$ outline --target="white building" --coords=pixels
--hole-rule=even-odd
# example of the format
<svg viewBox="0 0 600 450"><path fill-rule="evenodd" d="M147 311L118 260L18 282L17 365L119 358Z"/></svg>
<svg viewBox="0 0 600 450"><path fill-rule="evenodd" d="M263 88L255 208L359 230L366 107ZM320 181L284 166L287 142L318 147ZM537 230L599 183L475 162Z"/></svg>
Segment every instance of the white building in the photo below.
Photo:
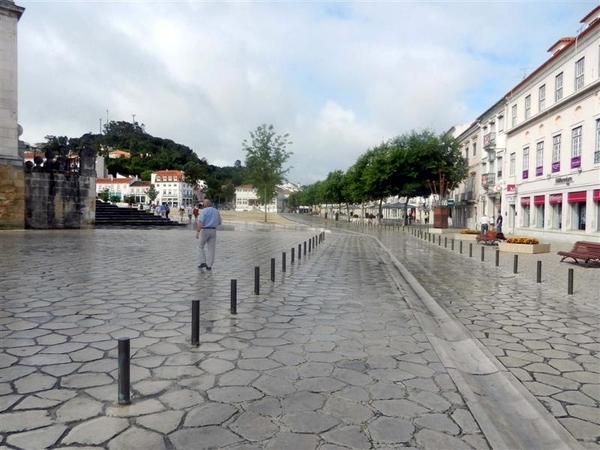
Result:
<svg viewBox="0 0 600 450"><path fill-rule="evenodd" d="M256 190L252 185L247 184L235 187L235 197L236 195L235 208L236 211L244 211L259 210L264 211L264 206L259 202ZM277 211L277 198L274 198L267 206L267 212L276 213Z"/></svg>
<svg viewBox="0 0 600 450"><path fill-rule="evenodd" d="M455 200L465 200L465 205L456 205L454 211L456 217L460 206L472 207L471 212L466 211L467 220L460 225L476 228L481 213L493 218L500 210L504 218L504 231L513 234L571 242L578 240L596 240L600 238L600 5L582 19L584 27L577 37L562 38L550 48L552 56L515 87L501 100L476 120L469 129L457 137L466 151L469 147L470 177L455 194ZM468 204L469 192L473 192L472 206Z"/></svg>
<svg viewBox="0 0 600 450"><path fill-rule="evenodd" d="M177 207L181 205L190 206L198 203L200 200L201 191L197 189L196 192L189 184L184 181L185 172L177 170L163 170L151 174L151 183L159 194L154 202L159 204L166 203L172 207ZM199 189L206 185L202 180L199 184Z"/></svg>

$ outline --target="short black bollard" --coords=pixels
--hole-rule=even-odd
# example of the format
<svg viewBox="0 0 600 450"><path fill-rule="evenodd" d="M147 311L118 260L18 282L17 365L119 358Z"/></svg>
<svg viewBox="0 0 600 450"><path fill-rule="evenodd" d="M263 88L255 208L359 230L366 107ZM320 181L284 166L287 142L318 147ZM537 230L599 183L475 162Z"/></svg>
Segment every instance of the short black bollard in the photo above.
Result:
<svg viewBox="0 0 600 450"><path fill-rule="evenodd" d="M481 261L485 261L485 248L483 245L481 248Z"/></svg>
<svg viewBox="0 0 600 450"><path fill-rule="evenodd" d="M444 237L444 247L447 248L447 242L448 238L446 237Z"/></svg>
<svg viewBox="0 0 600 450"><path fill-rule="evenodd" d="M569 270L568 268L568 295L572 295L573 294L574 282L574 269L570 268Z"/></svg>
<svg viewBox="0 0 600 450"><path fill-rule="evenodd" d="M282 252L282 272L286 272L286 252Z"/></svg>
<svg viewBox="0 0 600 450"><path fill-rule="evenodd" d="M472 243L469 243L469 257L472 257L473 255L473 247Z"/></svg>
<svg viewBox="0 0 600 450"><path fill-rule="evenodd" d="M260 293L260 268L259 266L255 266L255 270L254 287L254 293L255 295L259 295Z"/></svg>
<svg viewBox="0 0 600 450"><path fill-rule="evenodd" d="M438 236L438 246L441 246L441 236L442 235Z"/></svg>
<svg viewBox="0 0 600 450"><path fill-rule="evenodd" d="M302 256L301 252L301 248L302 244L298 244L298 260L301 260L301 256Z"/></svg>
<svg viewBox="0 0 600 450"><path fill-rule="evenodd" d="M463 243L462 239L459 243L459 253L462 254L463 252Z"/></svg>
<svg viewBox="0 0 600 450"><path fill-rule="evenodd" d="M308 244L308 253L311 253L311 249L312 239L313 238L309 239Z"/></svg>
<svg viewBox="0 0 600 450"><path fill-rule="evenodd" d="M304 241L303 246L304 255L306 256L307 254L307 243L308 242Z"/></svg>
<svg viewBox="0 0 600 450"><path fill-rule="evenodd" d="M515 254L514 256L513 263L513 273L515 273L515 275L518 271L518 255Z"/></svg>
<svg viewBox="0 0 600 450"><path fill-rule="evenodd" d="M451 240L451 250L454 251L455 244L455 240L453 237Z"/></svg>
<svg viewBox="0 0 600 450"><path fill-rule="evenodd" d="M500 252L499 249L496 249L495 258L495 266L498 267L499 265L500 256Z"/></svg>
<svg viewBox="0 0 600 450"><path fill-rule="evenodd" d="M130 338L122 338L118 340L118 405L127 405L131 403L130 398Z"/></svg>
<svg viewBox="0 0 600 450"><path fill-rule="evenodd" d="M231 279L231 283L230 304L230 310L231 314L237 314L237 280L235 279Z"/></svg>
<svg viewBox="0 0 600 450"><path fill-rule="evenodd" d="M293 246L291 249L291 254L290 261L293 265L294 262L295 256L295 249Z"/></svg>
<svg viewBox="0 0 600 450"><path fill-rule="evenodd" d="M537 283L541 283L542 273L542 261L537 260L537 270L536 281Z"/></svg>
<svg viewBox="0 0 600 450"><path fill-rule="evenodd" d="M192 328L191 335L191 346L199 346L199 338L200 306L200 300L192 300L192 317L191 324Z"/></svg>
<svg viewBox="0 0 600 450"><path fill-rule="evenodd" d="M271 258L271 281L274 282L275 280L275 265L276 263L275 258Z"/></svg>

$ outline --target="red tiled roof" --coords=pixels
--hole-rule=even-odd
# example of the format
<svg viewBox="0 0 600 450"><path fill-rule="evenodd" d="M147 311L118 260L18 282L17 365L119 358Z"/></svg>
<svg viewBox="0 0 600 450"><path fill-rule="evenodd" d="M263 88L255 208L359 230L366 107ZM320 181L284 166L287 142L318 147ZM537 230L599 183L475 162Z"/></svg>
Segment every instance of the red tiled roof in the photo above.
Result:
<svg viewBox="0 0 600 450"><path fill-rule="evenodd" d="M133 179L134 178L97 178L96 180L96 184L126 184L130 183Z"/></svg>
<svg viewBox="0 0 600 450"><path fill-rule="evenodd" d="M552 52L562 43L570 43L576 40L575 39L574 37L564 37L562 38L561 38L555 43L546 51L551 52Z"/></svg>
<svg viewBox="0 0 600 450"><path fill-rule="evenodd" d="M162 176L160 177L167 176L172 176L183 177L184 175L183 171L175 170L160 170L162 171L157 171L155 172L157 176Z"/></svg>
<svg viewBox="0 0 600 450"><path fill-rule="evenodd" d="M587 22L590 17L597 13L600 13L600 5L598 5L580 21L580 23L584 23Z"/></svg>
<svg viewBox="0 0 600 450"><path fill-rule="evenodd" d="M141 187L148 186L148 188L151 184L151 182L149 181L137 181L131 184L132 187Z"/></svg>

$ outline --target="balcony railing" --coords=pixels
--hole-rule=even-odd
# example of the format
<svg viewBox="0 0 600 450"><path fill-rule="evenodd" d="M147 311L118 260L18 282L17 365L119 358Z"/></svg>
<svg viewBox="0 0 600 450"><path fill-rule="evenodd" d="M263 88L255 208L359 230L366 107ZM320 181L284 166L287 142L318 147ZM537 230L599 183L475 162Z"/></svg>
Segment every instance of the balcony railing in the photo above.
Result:
<svg viewBox="0 0 600 450"><path fill-rule="evenodd" d="M495 132L491 132L483 136L483 148L486 149L495 147L496 141L496 134Z"/></svg>
<svg viewBox="0 0 600 450"><path fill-rule="evenodd" d="M461 201L465 201L467 196L467 194L465 193L461 193L460 195L460 199Z"/></svg>
<svg viewBox="0 0 600 450"><path fill-rule="evenodd" d="M495 174L493 173L485 173L487 174L482 174L482 185L485 187L491 186L491 185L495 184Z"/></svg>
<svg viewBox="0 0 600 450"><path fill-rule="evenodd" d="M473 201L474 199L474 191L468 191L466 194L466 200L469 201Z"/></svg>

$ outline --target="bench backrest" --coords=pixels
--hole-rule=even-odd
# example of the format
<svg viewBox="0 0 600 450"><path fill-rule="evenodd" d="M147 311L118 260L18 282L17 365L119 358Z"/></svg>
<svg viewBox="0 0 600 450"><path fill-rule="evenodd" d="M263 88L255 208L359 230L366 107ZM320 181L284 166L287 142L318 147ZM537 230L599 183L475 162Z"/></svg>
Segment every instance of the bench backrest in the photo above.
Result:
<svg viewBox="0 0 600 450"><path fill-rule="evenodd" d="M576 241L573 247L572 252L578 252L596 254L600 254L600 243L593 242L589 241Z"/></svg>

